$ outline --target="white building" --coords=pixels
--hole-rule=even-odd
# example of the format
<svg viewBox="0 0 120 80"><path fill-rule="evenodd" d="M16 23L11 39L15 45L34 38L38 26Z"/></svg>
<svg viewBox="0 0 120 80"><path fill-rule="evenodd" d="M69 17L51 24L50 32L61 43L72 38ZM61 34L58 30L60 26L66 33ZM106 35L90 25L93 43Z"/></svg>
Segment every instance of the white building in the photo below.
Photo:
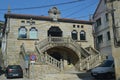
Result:
<svg viewBox="0 0 120 80"><path fill-rule="evenodd" d="M107 58L111 58L112 56L111 41L110 33L109 24L109 17L107 17L111 15L109 13L108 15L107 6L105 0L100 0L100 1L96 10L94 14L93 19L95 22L94 27L95 33L94 31L95 44L96 48L103 54L107 56L109 57Z"/></svg>
<svg viewBox="0 0 120 80"><path fill-rule="evenodd" d="M96 44L96 48L103 54L107 55L109 60L110 59L113 57L115 64L116 80L120 80L120 0L100 0L99 4L94 14L93 19L95 22L94 28L95 30L94 36Z"/></svg>

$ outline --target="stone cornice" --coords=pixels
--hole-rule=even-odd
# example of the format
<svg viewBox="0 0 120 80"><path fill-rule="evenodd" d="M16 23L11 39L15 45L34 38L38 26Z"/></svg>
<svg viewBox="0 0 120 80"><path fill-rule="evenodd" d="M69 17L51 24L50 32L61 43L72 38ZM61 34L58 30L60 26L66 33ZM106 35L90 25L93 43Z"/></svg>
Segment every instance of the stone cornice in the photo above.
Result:
<svg viewBox="0 0 120 80"><path fill-rule="evenodd" d="M8 13L3 16L6 18L11 18L24 19L31 19L31 18L35 20L42 20L49 21L53 21L53 19L48 16L39 16L31 15L19 14L15 14L9 13L8 15ZM74 23L83 24L87 24L92 25L94 23L92 21L78 20L65 18L58 18L58 22L63 22Z"/></svg>

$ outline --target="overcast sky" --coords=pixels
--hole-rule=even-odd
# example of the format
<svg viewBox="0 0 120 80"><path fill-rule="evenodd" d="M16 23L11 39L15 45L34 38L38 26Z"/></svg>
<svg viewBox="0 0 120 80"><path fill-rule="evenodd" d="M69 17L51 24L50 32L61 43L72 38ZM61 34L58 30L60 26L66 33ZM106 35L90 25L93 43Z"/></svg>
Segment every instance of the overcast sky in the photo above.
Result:
<svg viewBox="0 0 120 80"><path fill-rule="evenodd" d="M99 0L0 0L0 20L4 21L4 15L7 11L8 7L10 7L11 11L11 13L20 14L26 14L37 15L41 15L48 16L48 10L54 6L55 6L59 9L61 13L61 17L64 18L69 18L83 20L89 20L89 16L93 14L94 13L99 2Z"/></svg>

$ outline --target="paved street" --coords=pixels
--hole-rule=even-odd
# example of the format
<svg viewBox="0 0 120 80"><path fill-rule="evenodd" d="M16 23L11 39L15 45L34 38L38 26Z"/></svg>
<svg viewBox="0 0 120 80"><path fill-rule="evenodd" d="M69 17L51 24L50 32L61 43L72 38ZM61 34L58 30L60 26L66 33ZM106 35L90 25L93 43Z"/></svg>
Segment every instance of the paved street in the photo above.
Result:
<svg viewBox="0 0 120 80"><path fill-rule="evenodd" d="M87 75L82 73L71 73L71 75L77 74L77 76L80 78L77 79L73 77L73 78L67 77L67 78L65 78L64 80L93 80L93 78L89 75L88 74ZM17 78L17 79L6 79L5 75L3 74L0 76L0 80L33 80L28 78L26 78L26 76L24 76L24 78ZM54 77L54 74L51 76ZM66 75L67 73L64 74L63 75ZM81 79L80 79L81 78Z"/></svg>
<svg viewBox="0 0 120 80"><path fill-rule="evenodd" d="M109 80L107 79L95 79L89 74L91 73L75 73L77 72L73 73L75 72L69 74L74 75L76 74L79 78L73 77L74 78L68 77L61 79L63 80ZM26 78L26 76L24 76L24 78L10 79L6 79L5 75L3 74L1 75L0 76L0 80L34 80L32 79ZM67 73L65 73L61 75L67 76L66 75ZM49 77L54 77L54 74L51 76ZM111 80L115 80L113 79L108 79ZM42 80L44 79L39 79ZM60 79L55 79L58 80ZM39 80L38 78L37 80ZM49 80L48 78L47 80Z"/></svg>

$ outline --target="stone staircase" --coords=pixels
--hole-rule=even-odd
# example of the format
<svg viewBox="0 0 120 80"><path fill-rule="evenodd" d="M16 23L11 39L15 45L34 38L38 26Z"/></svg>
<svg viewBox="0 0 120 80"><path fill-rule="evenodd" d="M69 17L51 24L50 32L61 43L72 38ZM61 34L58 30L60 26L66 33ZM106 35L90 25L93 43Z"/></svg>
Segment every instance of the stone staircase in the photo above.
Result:
<svg viewBox="0 0 120 80"><path fill-rule="evenodd" d="M86 48L82 48L80 45L70 38L56 37L50 37L46 39L44 39L44 40L40 42L36 42L35 48L36 52L37 53L41 56L40 59L44 58L42 59L44 59L45 56L43 53L44 52L49 49L56 46L65 46L71 48L75 51L81 60L80 65L81 70L86 69L88 70L94 67L100 63L102 59L101 55L102 56L97 50L96 50L91 47L91 46ZM53 64L56 62L60 64L59 68L62 69L62 62L56 61L56 58L55 60L52 56L51 58L46 52L46 56L48 58L45 58L45 59L50 58L48 59L52 59L52 60L46 60L50 62L47 62L51 64L51 61L52 61ZM39 61L41 62L43 60Z"/></svg>
<svg viewBox="0 0 120 80"><path fill-rule="evenodd" d="M89 70L94 67L98 65L99 65L102 60L101 54L96 50L91 47L83 48L73 40L70 38L62 38L50 37L52 38L48 38L40 42L35 42L35 49L34 54L35 52L37 56L37 60L35 64L36 65L30 65L30 69L29 76L30 79L34 78L38 78L34 80L69 80L67 79L72 80L74 79L71 79L75 77L77 78L73 80L78 80L80 79L75 75L71 76L71 74L66 74L66 76L69 76L68 79L67 78L63 79L61 79L65 77L61 77L57 76L60 75L62 76L66 72L64 71L63 71L63 67L62 60L59 61L54 58L46 53L43 53L47 50L53 47L58 46L65 46L70 48L76 52L79 57L81 61L77 63L79 63L80 64L75 66L79 66L81 71L84 70ZM23 59L24 59L27 54L26 53L26 49L24 44L22 44L21 47L21 52ZM70 68L72 69L68 69L67 71L71 71L74 69ZM59 73L61 73L62 71L62 74ZM52 77L47 77L50 76ZM34 75L35 74L37 75Z"/></svg>
<svg viewBox="0 0 120 80"><path fill-rule="evenodd" d="M40 53L42 53L49 49L53 47L60 46L64 46L69 48L75 51L77 55L83 57L81 58L85 58L91 55L89 52L88 50L87 52L87 49L82 48L80 45L70 38L66 38L65 36L65 38L61 37L49 37L40 42L36 42L35 44L37 45L35 45L39 50L40 48L39 52L40 50Z"/></svg>
<svg viewBox="0 0 120 80"><path fill-rule="evenodd" d="M90 52L91 55L94 55L99 54L101 53L92 47L90 46L88 47L85 48L85 49Z"/></svg>

